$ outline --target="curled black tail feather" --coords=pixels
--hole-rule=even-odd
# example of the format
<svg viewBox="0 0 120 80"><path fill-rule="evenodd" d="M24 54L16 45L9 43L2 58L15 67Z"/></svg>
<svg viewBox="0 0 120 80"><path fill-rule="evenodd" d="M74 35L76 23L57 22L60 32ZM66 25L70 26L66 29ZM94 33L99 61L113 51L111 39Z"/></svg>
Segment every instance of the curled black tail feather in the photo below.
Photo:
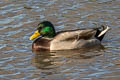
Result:
<svg viewBox="0 0 120 80"><path fill-rule="evenodd" d="M95 36L98 40L102 41L102 40L104 37L106 33L110 28L108 26L105 28L106 27L102 25L101 28L102 26L102 30L98 30L100 29L98 28Z"/></svg>
<svg viewBox="0 0 120 80"><path fill-rule="evenodd" d="M102 41L102 39L103 39L105 34L99 37L98 36L102 31L101 32L98 28L95 36L98 40Z"/></svg>

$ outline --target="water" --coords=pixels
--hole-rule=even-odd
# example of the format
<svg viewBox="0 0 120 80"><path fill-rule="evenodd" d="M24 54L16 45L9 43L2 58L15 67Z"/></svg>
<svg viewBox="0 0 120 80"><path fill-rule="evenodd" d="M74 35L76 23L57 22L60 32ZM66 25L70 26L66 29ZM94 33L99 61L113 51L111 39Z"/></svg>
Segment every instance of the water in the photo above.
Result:
<svg viewBox="0 0 120 80"><path fill-rule="evenodd" d="M120 78L120 23L120 0L49 0L0 0L0 80L119 80ZM55 29L58 31L70 29L83 28L87 28L98 27L102 24L110 26L112 28L107 34L104 39L102 43L104 47L104 49L100 47L93 48L89 49L84 49L76 50L53 52L52 53L48 52L32 52L32 48L31 47L32 43L33 42L28 40L30 35L33 33L36 28L37 24L43 20L47 20L51 21L55 25Z"/></svg>

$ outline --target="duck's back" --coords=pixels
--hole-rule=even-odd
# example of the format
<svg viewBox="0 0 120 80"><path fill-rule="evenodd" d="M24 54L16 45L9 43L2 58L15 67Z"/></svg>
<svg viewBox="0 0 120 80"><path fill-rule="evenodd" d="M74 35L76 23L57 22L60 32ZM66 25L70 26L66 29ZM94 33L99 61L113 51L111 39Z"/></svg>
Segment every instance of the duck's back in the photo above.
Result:
<svg viewBox="0 0 120 80"><path fill-rule="evenodd" d="M97 44L101 42L93 37L96 33L96 30L92 29L88 29L87 30L85 29L81 29L83 30L79 29L79 30L75 30L62 32L58 33L58 35L56 35L54 39L51 41L50 46L50 50L62 50L71 49L75 49L85 47L93 44L94 46L97 42Z"/></svg>

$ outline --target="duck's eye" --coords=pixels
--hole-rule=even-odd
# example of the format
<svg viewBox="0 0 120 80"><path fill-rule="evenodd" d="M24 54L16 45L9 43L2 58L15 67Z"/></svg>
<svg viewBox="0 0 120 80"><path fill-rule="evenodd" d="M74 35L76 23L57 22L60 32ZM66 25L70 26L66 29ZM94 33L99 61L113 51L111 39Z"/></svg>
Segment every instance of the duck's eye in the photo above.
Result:
<svg viewBox="0 0 120 80"><path fill-rule="evenodd" d="M40 32L43 27L43 24L38 24L37 30Z"/></svg>
<svg viewBox="0 0 120 80"><path fill-rule="evenodd" d="M43 27L38 27L37 30L41 30L42 28Z"/></svg>

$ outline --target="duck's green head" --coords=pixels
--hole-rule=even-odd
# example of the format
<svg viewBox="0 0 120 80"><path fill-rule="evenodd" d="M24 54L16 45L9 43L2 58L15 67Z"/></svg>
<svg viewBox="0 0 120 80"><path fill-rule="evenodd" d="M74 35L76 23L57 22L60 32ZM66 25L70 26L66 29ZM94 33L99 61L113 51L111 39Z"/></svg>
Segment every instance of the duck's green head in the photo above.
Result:
<svg viewBox="0 0 120 80"><path fill-rule="evenodd" d="M55 36L56 34L54 27L52 23L48 21L44 21L38 24L38 28L37 29L34 33L29 39L32 40L38 37L39 36L51 38Z"/></svg>

